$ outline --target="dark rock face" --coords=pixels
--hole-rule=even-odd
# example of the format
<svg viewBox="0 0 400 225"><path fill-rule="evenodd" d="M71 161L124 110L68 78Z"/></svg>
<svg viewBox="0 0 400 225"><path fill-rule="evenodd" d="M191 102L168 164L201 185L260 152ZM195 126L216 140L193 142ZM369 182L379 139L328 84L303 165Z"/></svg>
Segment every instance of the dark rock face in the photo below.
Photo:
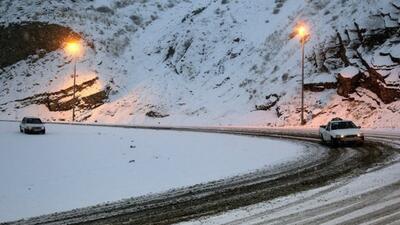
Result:
<svg viewBox="0 0 400 225"><path fill-rule="evenodd" d="M387 88L382 85L379 85L380 90L379 95L379 96L385 104L388 104L398 100L400 100L400 90L397 88Z"/></svg>
<svg viewBox="0 0 400 225"><path fill-rule="evenodd" d="M356 91L356 88L360 86L360 82L363 74L361 72L356 75L350 78L346 77L339 73L337 77L337 81L338 85L337 90L337 94L345 97L349 97L348 96Z"/></svg>
<svg viewBox="0 0 400 225"><path fill-rule="evenodd" d="M279 102L280 98L280 96L276 94L271 94L267 96L266 97L267 102L266 103L261 105L257 105L255 106L256 110L262 110L266 111L271 109L273 107Z"/></svg>
<svg viewBox="0 0 400 225"><path fill-rule="evenodd" d="M321 92L327 89L336 89L338 87L338 83L336 82L322 82L318 83L310 83L304 84L304 90L306 91L317 92Z"/></svg>
<svg viewBox="0 0 400 225"><path fill-rule="evenodd" d="M360 73L351 78L337 74L337 93L342 96L349 97L349 94L355 93L357 88L364 88L376 94L383 103L389 104L400 99L400 86L391 84L385 80L387 75L382 75L382 69L387 72L400 67L400 60L392 55L391 52L378 52L380 56L387 56L391 61L390 65L374 65L369 56L374 55L383 45L388 46L398 45L400 42L400 22L398 22L400 17L400 8L393 4L393 11L385 14L370 15L377 20L388 20L397 22L398 26L384 26L372 28L366 27L362 27L356 22L347 29L342 32L337 31L331 41L321 45L308 60L314 65L314 72L327 72L336 73L337 70L350 66L358 68ZM305 88L314 91L320 90L316 89L314 85Z"/></svg>
<svg viewBox="0 0 400 225"><path fill-rule="evenodd" d="M381 99L383 103L388 104L389 104L395 101L400 100L400 89L397 87L391 87L386 85L385 83L373 78L374 77L366 77L365 82L361 83L361 87L363 87L372 91Z"/></svg>
<svg viewBox="0 0 400 225"><path fill-rule="evenodd" d="M97 8L96 7L96 11L103 13L114 14L114 11L110 8L106 6L101 6Z"/></svg>
<svg viewBox="0 0 400 225"><path fill-rule="evenodd" d="M145 114L147 117L156 118L162 118L170 116L168 114L164 114L154 111L150 111Z"/></svg>
<svg viewBox="0 0 400 225"><path fill-rule="evenodd" d="M191 12L191 13L186 15L181 21L183 23L189 19L193 18L192 17L197 15L203 12L206 8L207 7L203 7L199 8Z"/></svg>
<svg viewBox="0 0 400 225"><path fill-rule="evenodd" d="M6 27L0 25L0 68L2 68L13 64L21 60L27 59L31 55L42 53L42 56L46 52L50 52L61 48L65 40L72 38L80 38L80 35L72 31L70 28L55 24L51 24L40 22L25 22L17 24L10 24Z"/></svg>
<svg viewBox="0 0 400 225"><path fill-rule="evenodd" d="M78 109L89 110L96 108L104 104L108 98L108 96L111 88L107 87L105 89L88 96L83 97L81 98L77 97L74 103L74 99L72 99L73 93L73 86L56 92L36 94L36 95L26 98L17 100L15 101L20 103L22 107L25 107L33 104L44 105L51 111L67 111L72 109L75 102L75 105ZM98 78L94 78L79 85L76 85L76 92L78 93L94 85ZM71 100L65 100L69 98Z"/></svg>
<svg viewBox="0 0 400 225"><path fill-rule="evenodd" d="M400 99L400 88L397 86L392 86L386 83L384 77L373 68L369 68L365 73L361 72L354 76L349 78L343 76L339 73L337 77L338 85L337 93L341 96L349 97L349 94L355 93L357 88L361 87L369 90L375 93L380 99L384 104L389 104Z"/></svg>

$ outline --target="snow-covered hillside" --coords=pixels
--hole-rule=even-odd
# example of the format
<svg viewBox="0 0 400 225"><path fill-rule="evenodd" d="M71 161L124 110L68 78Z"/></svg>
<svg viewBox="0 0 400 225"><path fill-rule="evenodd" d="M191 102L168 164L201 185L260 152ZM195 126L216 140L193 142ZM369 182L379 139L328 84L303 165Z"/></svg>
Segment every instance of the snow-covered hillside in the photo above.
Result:
<svg viewBox="0 0 400 225"><path fill-rule="evenodd" d="M112 0L60 1L44 0L38 1L4 0L0 2L1 21L4 26L25 21L38 21L65 26L82 35L86 44L85 54L78 63L78 84L88 81L87 85L82 87L78 94L79 101L78 120L88 122L135 124L247 125L268 126L299 125L300 100L300 67L301 57L299 40L291 34L298 21L305 21L310 26L311 38L306 45L306 115L309 126L316 126L338 116L353 119L363 126L374 127L396 127L400 118L400 36L400 0L348 0L324 0L320 1L302 0L208 0L198 1L176 0ZM60 48L40 56L32 56L2 69L0 76L0 119L19 119L25 115L37 115L50 120L71 120L71 107L54 107L71 100L73 63Z"/></svg>

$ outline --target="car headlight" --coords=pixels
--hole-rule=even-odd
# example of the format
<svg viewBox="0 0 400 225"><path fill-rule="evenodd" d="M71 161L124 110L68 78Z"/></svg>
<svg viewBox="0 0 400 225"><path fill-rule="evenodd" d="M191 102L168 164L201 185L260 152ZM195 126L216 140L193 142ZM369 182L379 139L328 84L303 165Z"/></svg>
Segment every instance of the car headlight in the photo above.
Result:
<svg viewBox="0 0 400 225"><path fill-rule="evenodd" d="M357 136L360 137L364 136L363 133L358 133Z"/></svg>
<svg viewBox="0 0 400 225"><path fill-rule="evenodd" d="M340 135L341 138L344 138L346 136L344 135Z"/></svg>

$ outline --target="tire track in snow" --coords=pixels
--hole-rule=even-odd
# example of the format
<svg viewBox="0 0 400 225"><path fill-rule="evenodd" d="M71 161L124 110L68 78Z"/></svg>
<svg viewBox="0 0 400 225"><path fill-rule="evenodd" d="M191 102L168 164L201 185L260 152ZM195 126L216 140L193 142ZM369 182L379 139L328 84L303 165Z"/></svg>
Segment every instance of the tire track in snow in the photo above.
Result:
<svg viewBox="0 0 400 225"><path fill-rule="evenodd" d="M364 147L356 148L348 147L331 149L319 144L318 136L315 131L308 131L279 129L204 127L200 128L192 127L151 127L129 126L116 126L108 125L113 127L170 130L190 132L203 132L258 136L283 139L289 139L305 146L323 152L318 157L309 161L300 161L292 165L275 170L260 170L252 173L231 178L174 190L164 193L136 198L80 209L13 222L9 224L170 224L197 218L218 213L296 193L321 187L340 181L347 180L365 173L372 168L384 167L386 163L393 155L398 154L396 148L372 141L367 141ZM243 218L231 224L249 224L260 218ZM356 198L347 200L344 204L366 204L372 203L375 198L358 203ZM280 218L294 223L299 222L299 218L294 215ZM327 205L324 210L329 214L332 205ZM310 210L308 215L314 215L317 211ZM337 185L331 191L341 187ZM323 217L318 219L323 221Z"/></svg>
<svg viewBox="0 0 400 225"><path fill-rule="evenodd" d="M400 215L398 211L400 207L400 176L394 183L360 194L355 194L354 196L325 204L314 203L316 199L322 199L331 193L340 188L348 184L353 180L348 180L345 182L340 182L336 185L328 189L298 200L278 208L266 210L243 218L236 219L223 225L235 225L244 224L248 225L271 224L343 224L387 224L400 221ZM390 135L385 137L381 135L374 135L372 139L381 142L388 142L393 147L389 147L382 143L381 147L382 151L392 151L397 157L399 152L399 137ZM378 165L368 170L368 173L374 172L387 167L391 165L399 163L399 159ZM310 205L314 207L309 208Z"/></svg>

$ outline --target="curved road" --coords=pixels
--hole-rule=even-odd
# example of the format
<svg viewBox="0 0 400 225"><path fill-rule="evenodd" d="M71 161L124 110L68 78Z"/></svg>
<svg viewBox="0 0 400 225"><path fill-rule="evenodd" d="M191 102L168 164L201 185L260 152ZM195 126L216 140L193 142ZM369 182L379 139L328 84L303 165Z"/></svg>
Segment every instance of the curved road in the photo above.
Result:
<svg viewBox="0 0 400 225"><path fill-rule="evenodd" d="M381 169L393 164L399 163L398 158L400 146L400 137L395 135L368 134L365 145L361 147L351 147L331 148L321 145L316 131L311 130L244 128L225 128L163 127L145 127L117 126L128 128L159 129L198 132L224 133L242 135L263 136L273 138L283 138L298 142L308 148L317 151L318 155L310 159L304 159L272 169L265 169L244 175L231 178L174 190L164 193L136 198L60 213L13 222L9 224L155 224L170 224L228 211L237 208L271 200L276 198L333 184L340 179L347 179ZM258 215L253 215L233 221L227 224L283 224L298 223L305 220L304 224L318 224L338 218L345 210L353 210L368 206L384 199L394 191L400 189L400 174L398 180L389 185L360 196L343 200L334 204L328 204L316 209L306 209L299 213L287 214L271 218L264 218L266 214L282 211L291 206L303 203L308 199L303 199ZM400 199L382 211L377 211L373 214L363 215L356 220L346 221L350 224L362 223L378 217L389 221L400 220L400 215L397 211L400 207ZM322 216L312 220L317 215L326 214L326 218ZM316 196L309 196L310 200ZM400 198L400 194L394 198Z"/></svg>

